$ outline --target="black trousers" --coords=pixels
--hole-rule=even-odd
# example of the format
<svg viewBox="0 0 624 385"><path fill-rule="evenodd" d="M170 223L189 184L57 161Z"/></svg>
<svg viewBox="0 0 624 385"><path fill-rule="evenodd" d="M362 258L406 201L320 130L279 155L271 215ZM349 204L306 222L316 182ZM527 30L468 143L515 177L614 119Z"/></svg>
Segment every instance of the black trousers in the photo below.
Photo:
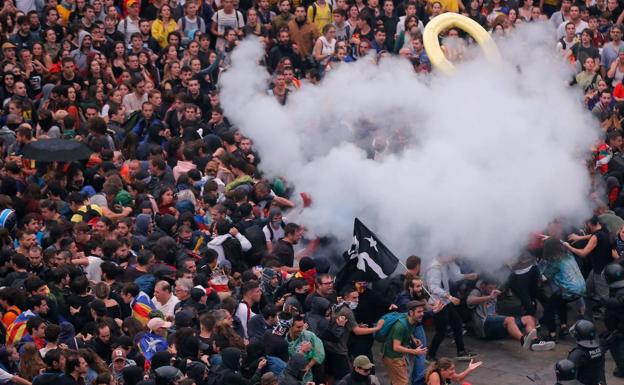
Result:
<svg viewBox="0 0 624 385"><path fill-rule="evenodd" d="M430 356L435 357L440 345L445 337L447 328L450 325L453 331L457 352L459 353L465 350L461 318L456 309L456 306L451 303L449 303L438 313L434 315L435 334L428 350Z"/></svg>
<svg viewBox="0 0 624 385"><path fill-rule="evenodd" d="M539 301L544 308L547 302L547 298L540 284L540 273L537 266L532 266L530 270L523 274L511 274L508 285L514 295L518 297L523 308L523 315L530 315L535 316L536 312L536 301Z"/></svg>

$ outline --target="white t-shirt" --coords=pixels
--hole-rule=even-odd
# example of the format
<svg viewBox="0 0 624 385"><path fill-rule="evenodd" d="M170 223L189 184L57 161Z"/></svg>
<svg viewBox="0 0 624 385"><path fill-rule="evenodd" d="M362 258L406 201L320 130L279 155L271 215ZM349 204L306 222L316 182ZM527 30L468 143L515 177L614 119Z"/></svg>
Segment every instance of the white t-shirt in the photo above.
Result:
<svg viewBox="0 0 624 385"><path fill-rule="evenodd" d="M269 229L270 224L268 224L263 227L263 232L265 236L266 242L271 242L275 245L279 239L284 237L285 233L284 234L284 230L280 225L277 230L273 228ZM271 237L271 230L273 230L273 237Z"/></svg>
<svg viewBox="0 0 624 385"><path fill-rule="evenodd" d="M575 30L576 35L580 35L583 30L587 28L588 28L588 23L582 20L576 25ZM564 37L565 35L565 28L566 24L570 21L563 21L559 26L557 30L557 38L560 39Z"/></svg>
<svg viewBox="0 0 624 385"><path fill-rule="evenodd" d="M5 383L10 381L10 380L15 376L11 374L0 368L0 383Z"/></svg>
<svg viewBox="0 0 624 385"><path fill-rule="evenodd" d="M165 317L174 315L174 310L175 306L181 301L174 295L171 295L170 299L164 305L159 302L154 296L152 299L152 301L158 310L162 312L165 316Z"/></svg>
<svg viewBox="0 0 624 385"><path fill-rule="evenodd" d="M248 337L247 326L248 321L254 316L256 315L248 306L245 302L241 301L238 306L236 310L235 315L240 319L242 326L244 330L244 334L246 338Z"/></svg>
<svg viewBox="0 0 624 385"><path fill-rule="evenodd" d="M101 265L103 261L101 258L94 256L88 256L89 264L83 268L89 281L94 281L92 282L98 283L101 281L101 277L102 273L101 269Z"/></svg>
<svg viewBox="0 0 624 385"><path fill-rule="evenodd" d="M239 29L243 28L245 24L243 16L240 11L236 11L229 14L225 13L226 12L222 9L212 15L212 21L217 23L217 30L219 34L223 34L227 26L234 29Z"/></svg>

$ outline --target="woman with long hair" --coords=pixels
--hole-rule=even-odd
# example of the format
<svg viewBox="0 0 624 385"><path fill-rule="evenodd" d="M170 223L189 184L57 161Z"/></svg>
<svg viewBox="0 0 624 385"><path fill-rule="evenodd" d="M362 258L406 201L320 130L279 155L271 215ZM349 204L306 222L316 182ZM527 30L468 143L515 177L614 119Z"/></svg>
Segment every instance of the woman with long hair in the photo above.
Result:
<svg viewBox="0 0 624 385"><path fill-rule="evenodd" d="M109 109L113 106L119 108L122 104L123 100L122 93L118 87L109 91L106 104L102 107L102 117L108 117L108 113Z"/></svg>
<svg viewBox="0 0 624 385"><path fill-rule="evenodd" d="M90 349L85 349L83 348L78 350L78 355L82 357L87 363L89 367L88 371L84 378L85 385L95 385L98 375L109 372L105 361L97 355L94 351Z"/></svg>
<svg viewBox="0 0 624 385"><path fill-rule="evenodd" d="M241 349L245 349L245 343L243 339L236 333L232 326L233 319L231 315L227 310L223 309L219 309L214 312L216 323L214 328L213 335L214 339L220 338L224 339L228 341L230 346L235 347Z"/></svg>
<svg viewBox="0 0 624 385"><path fill-rule="evenodd" d="M121 41L118 41L114 43L112 55L110 62L111 62L111 68L115 79L119 78L124 70L126 69L126 50L125 43Z"/></svg>
<svg viewBox="0 0 624 385"><path fill-rule="evenodd" d="M46 75L51 67L52 65L52 59L50 55L44 48L42 43L37 42L32 45L32 58L33 64L39 68L43 69L43 74Z"/></svg>
<svg viewBox="0 0 624 385"><path fill-rule="evenodd" d="M357 27L357 22L359 14L359 9L357 5L353 5L349 6L346 23L347 23L350 29L350 31L354 31Z"/></svg>
<svg viewBox="0 0 624 385"><path fill-rule="evenodd" d="M164 90L171 90L177 87L181 83L180 79L181 67L179 61L174 61L170 63L164 65L164 71L161 86Z"/></svg>
<svg viewBox="0 0 624 385"><path fill-rule="evenodd" d="M245 36L254 35L258 37L264 37L268 36L268 32L262 24L259 19L257 10L251 7L247 12L247 23L243 28L243 32Z"/></svg>
<svg viewBox="0 0 624 385"><path fill-rule="evenodd" d="M123 320L122 327L122 331L127 335L133 340L138 333L146 331L146 329L140 321L133 317L128 317Z"/></svg>
<svg viewBox="0 0 624 385"><path fill-rule="evenodd" d="M160 69L164 69L166 66L168 64L179 61L179 57L178 48L174 45L168 45L162 50L159 58L157 63Z"/></svg>
<svg viewBox="0 0 624 385"><path fill-rule="evenodd" d="M451 382L457 382L461 383L466 377L480 366L482 365L482 361L476 362L471 360L467 369L460 373L455 372L455 364L451 359L443 357L431 363L427 369L425 376L425 381L426 385L442 385L451 384Z"/></svg>
<svg viewBox="0 0 624 385"><path fill-rule="evenodd" d="M425 24L437 16L443 13L443 8L441 2L437 1L433 1L435 2L429 3L427 4L426 9L426 13L429 15L425 22Z"/></svg>
<svg viewBox="0 0 624 385"><path fill-rule="evenodd" d="M151 27L152 37L157 41L161 48L165 48L167 45L167 38L170 33L176 30L177 26L176 22L172 16L172 11L170 6L164 3L159 10L157 18L153 22Z"/></svg>
<svg viewBox="0 0 624 385"><path fill-rule="evenodd" d="M166 187L160 191L157 197L158 212L162 215L169 214L173 215L177 217L179 212L175 209L175 205L176 199L174 190L170 187Z"/></svg>
<svg viewBox="0 0 624 385"><path fill-rule="evenodd" d="M322 36L317 39L313 48L313 54L315 59L319 64L319 70L324 71L325 67L330 60L333 56L335 52L336 40L336 28L331 24L326 24L323 28L322 32Z"/></svg>
<svg viewBox="0 0 624 385"><path fill-rule="evenodd" d="M418 35L422 35L418 26L418 19L416 15L410 15L405 17L404 24L404 30L400 33L395 41L394 49L394 53L397 55L402 48L411 48L411 42L413 34L417 33Z"/></svg>
<svg viewBox="0 0 624 385"><path fill-rule="evenodd" d="M143 69L142 71L144 75L146 81L149 81L154 84L160 84L160 76L158 71L153 64L150 58L148 53L145 51L141 51L138 55L139 64L141 65Z"/></svg>
<svg viewBox="0 0 624 385"><path fill-rule="evenodd" d="M30 342L23 345L22 350L20 356L19 371L19 375L26 380L31 381L35 376L39 375L41 370L47 368L41 357L38 349L35 343Z"/></svg>
<svg viewBox="0 0 624 385"><path fill-rule="evenodd" d="M543 322L547 328L549 333L548 340L556 341L557 334L560 336L567 334L567 322L568 315L567 304L579 300L586 292L586 283L574 256L566 248L558 238L550 237L544 241L542 256L542 260L539 264L542 275L547 278L551 289L551 294L544 306ZM557 317L560 323L558 332L556 322Z"/></svg>

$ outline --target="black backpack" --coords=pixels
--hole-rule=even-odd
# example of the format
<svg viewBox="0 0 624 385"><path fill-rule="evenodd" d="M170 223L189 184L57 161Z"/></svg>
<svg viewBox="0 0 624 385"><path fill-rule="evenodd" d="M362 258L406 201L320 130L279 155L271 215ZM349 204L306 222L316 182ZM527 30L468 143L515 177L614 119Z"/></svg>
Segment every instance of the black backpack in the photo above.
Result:
<svg viewBox="0 0 624 385"><path fill-rule="evenodd" d="M249 241L252 245L251 249L244 253L247 263L252 266L258 265L263 255L267 249L266 246L266 241L264 233L261 228L258 224L254 224L244 229L243 234Z"/></svg>
<svg viewBox="0 0 624 385"><path fill-rule="evenodd" d="M222 244L224 255L227 260L231 263L232 267L232 272L237 272L241 273L249 268L248 267L245 262L242 250L242 247L239 240L233 237L228 237Z"/></svg>

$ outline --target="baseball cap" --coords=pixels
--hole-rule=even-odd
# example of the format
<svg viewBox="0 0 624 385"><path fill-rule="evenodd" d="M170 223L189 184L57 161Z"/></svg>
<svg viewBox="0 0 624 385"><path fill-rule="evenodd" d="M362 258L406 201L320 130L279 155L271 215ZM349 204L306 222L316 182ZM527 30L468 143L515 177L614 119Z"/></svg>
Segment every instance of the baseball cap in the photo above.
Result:
<svg viewBox="0 0 624 385"><path fill-rule="evenodd" d="M13 49L18 48L15 45L9 42L6 42L2 44L2 50L9 49Z"/></svg>
<svg viewBox="0 0 624 385"><path fill-rule="evenodd" d="M364 355L360 355L355 358L353 364L355 368L366 369L370 369L374 367L374 364L370 361L368 357Z"/></svg>
<svg viewBox="0 0 624 385"><path fill-rule="evenodd" d="M118 349L113 350L112 355L112 359L113 361L120 360L125 360L126 358L126 352L122 349L118 348Z"/></svg>
<svg viewBox="0 0 624 385"><path fill-rule="evenodd" d="M147 326L149 329L153 331L162 328L170 328L172 325L172 323L166 321L161 318L153 318L148 321Z"/></svg>
<svg viewBox="0 0 624 385"><path fill-rule="evenodd" d="M423 301L411 300L413 301L408 302L406 306L408 311L415 309L419 307L425 307L426 305L427 304Z"/></svg>

